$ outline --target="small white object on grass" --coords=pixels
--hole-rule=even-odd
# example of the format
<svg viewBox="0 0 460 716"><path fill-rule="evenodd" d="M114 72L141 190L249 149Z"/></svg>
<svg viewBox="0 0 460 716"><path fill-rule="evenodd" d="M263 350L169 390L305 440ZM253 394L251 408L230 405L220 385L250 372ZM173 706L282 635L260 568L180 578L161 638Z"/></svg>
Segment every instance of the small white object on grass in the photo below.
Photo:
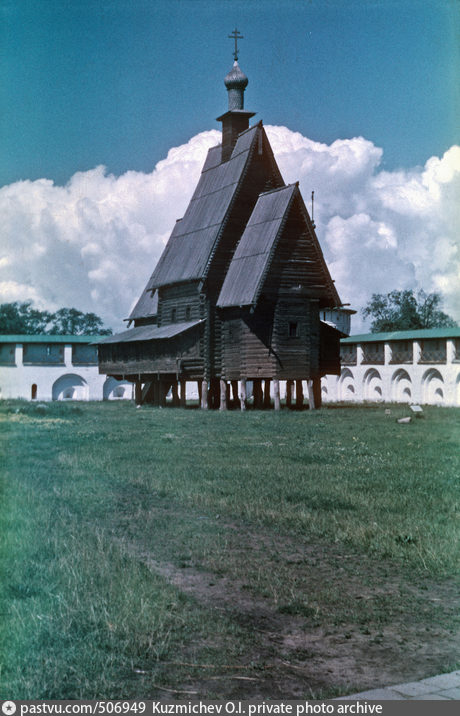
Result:
<svg viewBox="0 0 460 716"><path fill-rule="evenodd" d="M397 420L397 423L404 424L410 423L412 418L410 417L404 417Z"/></svg>
<svg viewBox="0 0 460 716"><path fill-rule="evenodd" d="M411 411L417 415L419 417L423 412L423 410L421 406L419 405L411 405L409 406L411 410Z"/></svg>

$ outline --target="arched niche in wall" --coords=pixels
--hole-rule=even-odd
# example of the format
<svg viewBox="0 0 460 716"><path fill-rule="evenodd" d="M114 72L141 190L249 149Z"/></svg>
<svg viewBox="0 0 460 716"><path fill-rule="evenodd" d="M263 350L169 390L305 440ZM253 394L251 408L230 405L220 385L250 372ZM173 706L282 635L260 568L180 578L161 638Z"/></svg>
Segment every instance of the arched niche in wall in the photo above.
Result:
<svg viewBox="0 0 460 716"><path fill-rule="evenodd" d="M89 389L87 383L82 377L75 374L66 374L57 379L53 385L52 390L52 400L88 400L89 396Z"/></svg>
<svg viewBox="0 0 460 716"><path fill-rule="evenodd" d="M391 383L392 391L392 400L395 402L402 402L406 403L411 401L413 389L412 388L412 382L409 373L403 369L399 369L393 374Z"/></svg>
<svg viewBox="0 0 460 716"><path fill-rule="evenodd" d="M344 401L356 400L355 389L355 380L352 371L348 368L343 369L339 378L338 385L338 396L339 400Z"/></svg>
<svg viewBox="0 0 460 716"><path fill-rule="evenodd" d="M103 400L131 399L133 396L133 384L128 381L119 381L112 377L108 377L105 381L103 387Z"/></svg>
<svg viewBox="0 0 460 716"><path fill-rule="evenodd" d="M379 372L374 368L370 368L365 374L363 380L363 394L364 400L375 401L379 401L383 400L382 378Z"/></svg>
<svg viewBox="0 0 460 716"><path fill-rule="evenodd" d="M445 404L445 385L442 376L438 370L434 368L431 368L425 372L422 378L422 402L427 404L440 405Z"/></svg>

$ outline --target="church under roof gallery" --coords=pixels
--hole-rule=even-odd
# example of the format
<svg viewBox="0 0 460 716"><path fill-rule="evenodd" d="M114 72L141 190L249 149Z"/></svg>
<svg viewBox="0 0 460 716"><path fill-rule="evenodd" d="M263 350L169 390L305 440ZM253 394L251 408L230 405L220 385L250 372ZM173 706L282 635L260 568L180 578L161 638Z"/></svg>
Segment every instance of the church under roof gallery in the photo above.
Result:
<svg viewBox="0 0 460 716"><path fill-rule="evenodd" d="M132 327L122 333L102 339L98 344L100 373L135 383L136 401L163 405L171 388L175 404L185 404L186 381L197 381L202 408L246 407L246 383L251 380L255 407L269 406L273 397L275 410L280 408L280 381L286 381L286 400L290 405L296 380L296 406L303 405L302 381L307 381L309 407L320 406L322 375L340 373L340 331L319 316L340 312L341 304L297 183L285 186L261 121L249 128L249 119L255 114L244 109L244 93L248 80L239 67L235 52L235 62L225 81L228 92L228 110L217 119L222 122L222 144L210 149L197 186L183 218L176 223L165 248L129 319Z"/></svg>

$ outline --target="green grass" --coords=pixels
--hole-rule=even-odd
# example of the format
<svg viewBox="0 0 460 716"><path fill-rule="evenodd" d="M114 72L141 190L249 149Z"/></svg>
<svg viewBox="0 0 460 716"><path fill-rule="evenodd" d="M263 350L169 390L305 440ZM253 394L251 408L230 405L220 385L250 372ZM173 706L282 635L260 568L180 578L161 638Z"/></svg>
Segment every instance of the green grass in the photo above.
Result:
<svg viewBox="0 0 460 716"><path fill-rule="evenodd" d="M425 417L403 426L395 422L407 409L393 405L390 417L381 406L331 408L313 412L209 412L135 407L131 404L50 404L44 407L19 401L0 404L4 469L1 489L0 698L128 698L152 696L158 686L191 693L199 671L183 664L223 666L240 662L255 646L253 630L226 610L213 609L175 586L149 566L146 554L158 563L238 582L249 598L266 599L281 616L296 615L312 627L356 623L364 632L412 612L424 626L434 619L452 629L455 619L452 611L436 612L412 591L414 581L455 579L459 572L460 499L459 438L460 409L425 408ZM370 600L357 600L356 591L375 583L375 566L399 579L399 594L375 594ZM311 569L318 575L342 574L343 579L311 579ZM246 664L257 671L261 664Z"/></svg>

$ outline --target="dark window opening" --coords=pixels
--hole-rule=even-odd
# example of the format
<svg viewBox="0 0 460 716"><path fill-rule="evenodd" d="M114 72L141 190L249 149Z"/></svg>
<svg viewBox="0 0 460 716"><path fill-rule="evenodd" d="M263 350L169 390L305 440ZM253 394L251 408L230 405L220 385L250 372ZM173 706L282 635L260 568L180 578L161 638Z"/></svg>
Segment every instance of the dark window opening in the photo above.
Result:
<svg viewBox="0 0 460 716"><path fill-rule="evenodd" d="M289 336L290 338L294 338L298 337L299 333L298 324L297 322L289 322Z"/></svg>
<svg viewBox="0 0 460 716"><path fill-rule="evenodd" d="M186 320L190 320L191 316L191 308L192 307L188 306L186 308Z"/></svg>
<svg viewBox="0 0 460 716"><path fill-rule="evenodd" d="M420 342L421 352L419 363L427 362L445 363L447 358L446 339L442 338L443 339L431 339L423 340Z"/></svg>
<svg viewBox="0 0 460 716"><path fill-rule="evenodd" d="M345 345L342 344L340 349L341 357L341 363L351 365L356 365L357 361L357 344Z"/></svg>
<svg viewBox="0 0 460 716"><path fill-rule="evenodd" d="M175 308L173 308L171 312L171 320L173 323L176 322L177 316L177 309Z"/></svg>
<svg viewBox="0 0 460 716"><path fill-rule="evenodd" d="M37 398L37 384L32 384L31 389L31 398L32 400L36 400Z"/></svg>

